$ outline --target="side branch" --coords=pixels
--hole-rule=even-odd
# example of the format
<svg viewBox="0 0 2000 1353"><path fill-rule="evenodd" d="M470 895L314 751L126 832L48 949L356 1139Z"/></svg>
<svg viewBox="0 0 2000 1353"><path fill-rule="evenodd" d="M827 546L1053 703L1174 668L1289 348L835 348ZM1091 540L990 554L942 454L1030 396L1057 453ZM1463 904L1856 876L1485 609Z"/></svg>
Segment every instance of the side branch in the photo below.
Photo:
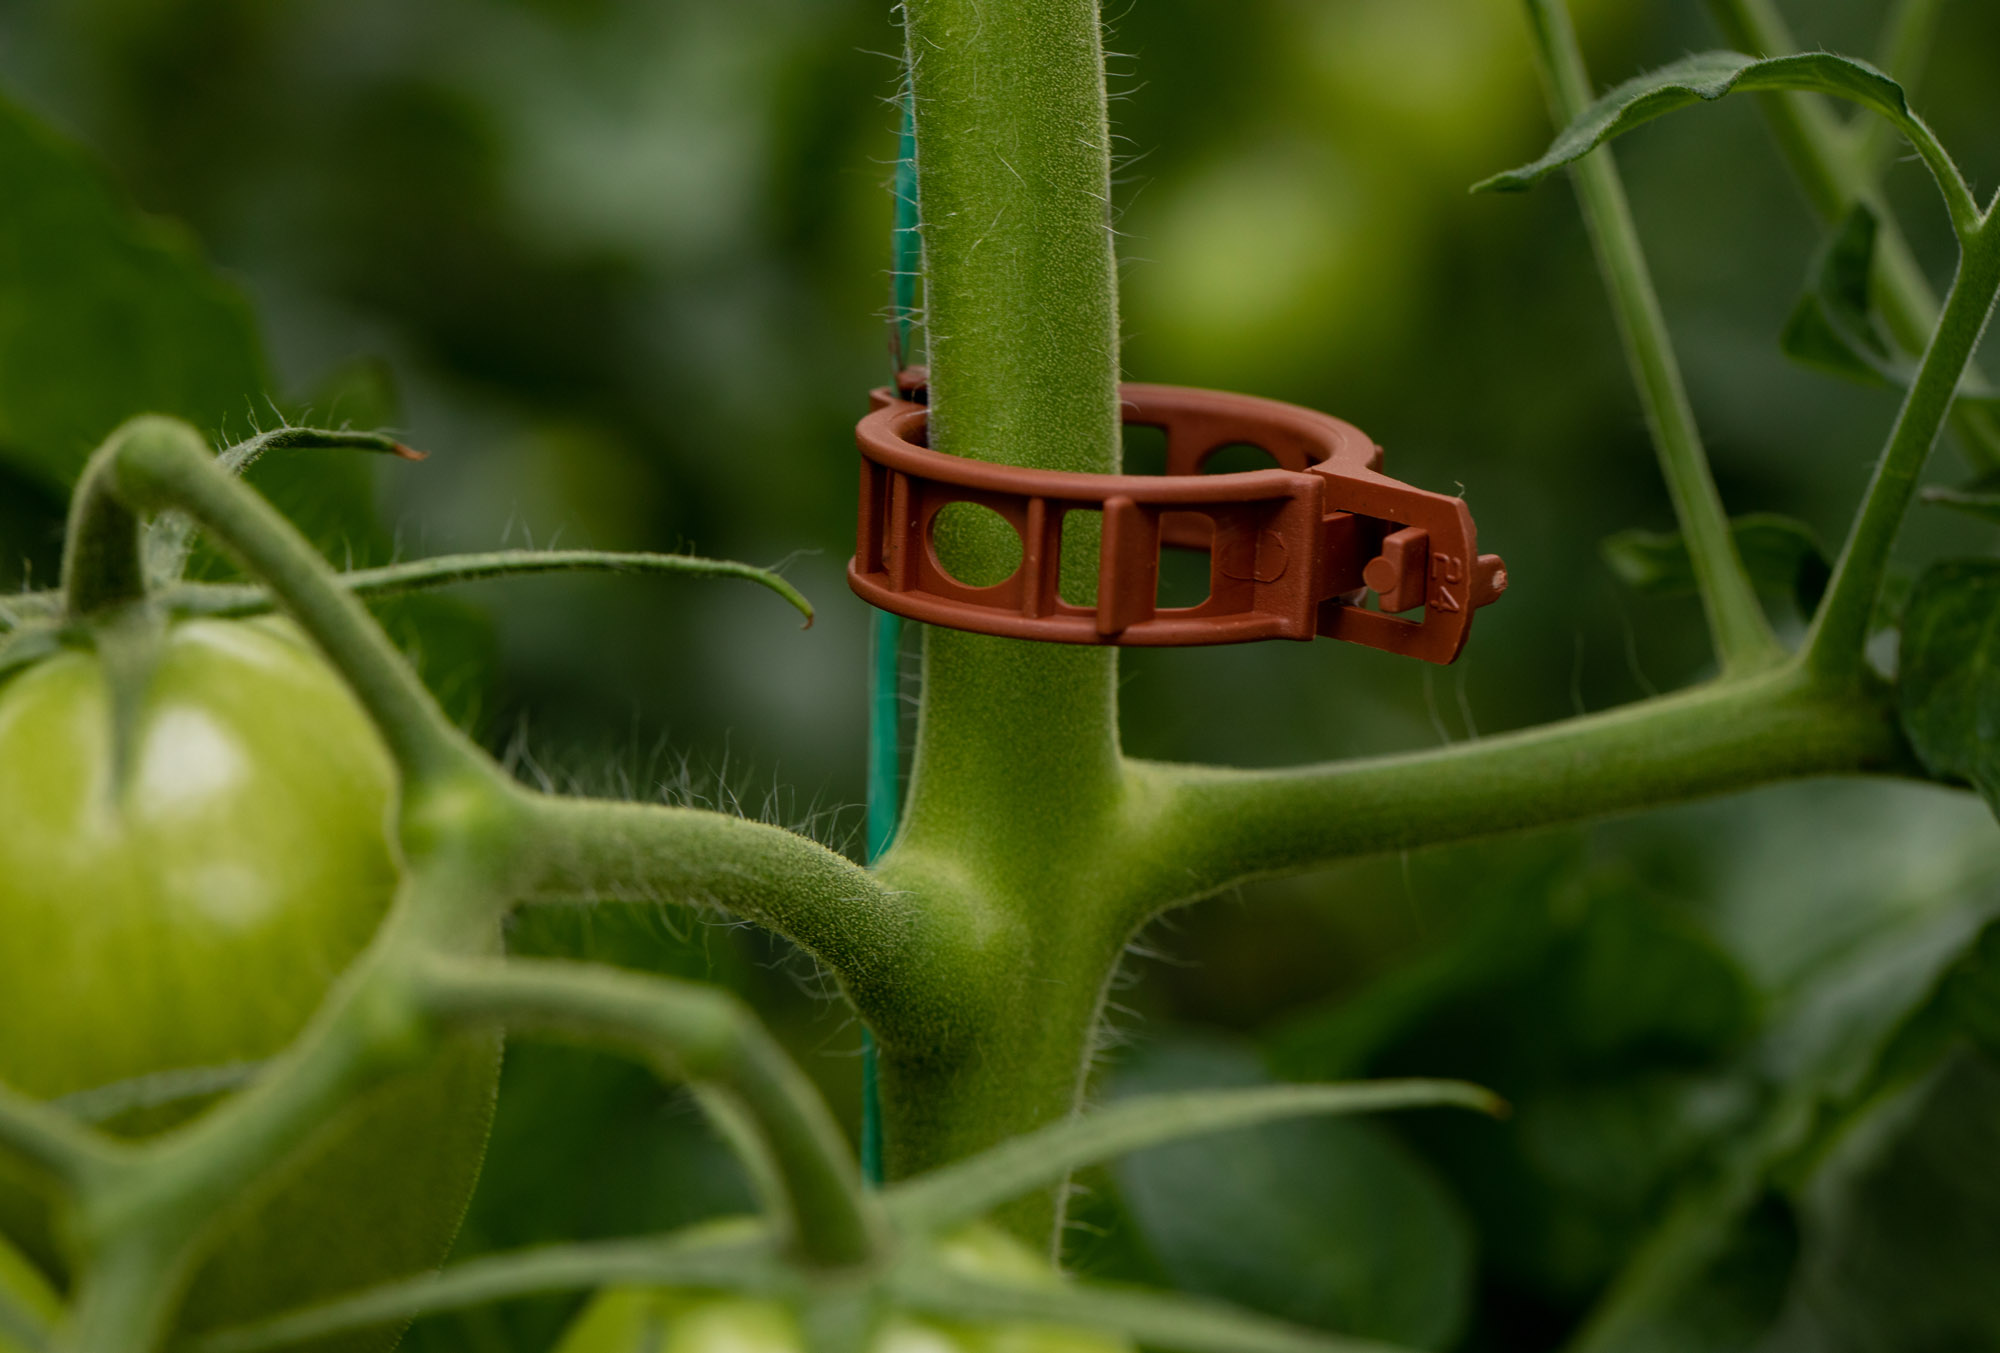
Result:
<svg viewBox="0 0 2000 1353"><path fill-rule="evenodd" d="M511 1030L543 1031L628 1050L668 1077L713 1086L730 1096L753 1124L782 1184L791 1246L808 1261L828 1268L866 1263L879 1253L878 1230L850 1150L817 1093L739 999L716 988L555 960L433 960L424 967L422 1002L446 1020L499 1023Z"/></svg>
<svg viewBox="0 0 2000 1353"><path fill-rule="evenodd" d="M831 968L854 995L890 983L916 938L922 915L910 900L884 887L874 875L812 840L778 827L707 810L534 794L526 810L539 869L521 894L525 901L668 901L721 910L782 934Z"/></svg>
<svg viewBox="0 0 2000 1353"><path fill-rule="evenodd" d="M1678 802L1795 777L1860 772L1915 772L1885 692L1830 694L1804 677L1797 662L1751 678L1724 681L1625 708L1419 754L1276 771L1250 771L1132 762L1133 811L1140 819L1129 854L1136 868L1153 867L1152 897L1192 900L1251 878L1297 872L1361 855L1460 840Z"/></svg>

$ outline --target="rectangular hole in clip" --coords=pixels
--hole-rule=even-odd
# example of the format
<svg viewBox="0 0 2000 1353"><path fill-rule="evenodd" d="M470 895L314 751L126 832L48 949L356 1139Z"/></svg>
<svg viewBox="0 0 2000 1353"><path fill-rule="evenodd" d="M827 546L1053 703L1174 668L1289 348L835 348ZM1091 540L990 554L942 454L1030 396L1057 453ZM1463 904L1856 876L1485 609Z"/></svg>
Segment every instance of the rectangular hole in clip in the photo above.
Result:
<svg viewBox="0 0 2000 1353"><path fill-rule="evenodd" d="M1211 586L1212 556L1208 550L1187 548L1163 548L1161 552L1155 604L1159 610L1188 609L1200 606L1209 599Z"/></svg>
<svg viewBox="0 0 2000 1353"><path fill-rule="evenodd" d="M1059 531L1059 567L1057 593L1060 600L1067 605L1094 609L1097 603L1100 543L1102 535L1102 512L1083 508L1063 509Z"/></svg>

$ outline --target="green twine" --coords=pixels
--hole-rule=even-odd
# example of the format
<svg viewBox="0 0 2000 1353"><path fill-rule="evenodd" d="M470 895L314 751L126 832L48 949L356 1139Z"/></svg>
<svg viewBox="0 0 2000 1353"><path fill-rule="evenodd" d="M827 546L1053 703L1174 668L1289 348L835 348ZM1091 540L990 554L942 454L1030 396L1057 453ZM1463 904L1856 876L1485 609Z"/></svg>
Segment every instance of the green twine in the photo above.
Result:
<svg viewBox="0 0 2000 1353"><path fill-rule="evenodd" d="M875 611L871 623L872 644L867 775L867 860L872 865L888 849L897 829L900 804L900 703L899 680L902 621L892 613ZM908 360L921 258L916 191L914 110L906 91L895 175L891 317L894 359L899 372ZM864 1177L873 1185L884 1182L878 1047L864 1024L862 1040L863 1100L861 1154Z"/></svg>

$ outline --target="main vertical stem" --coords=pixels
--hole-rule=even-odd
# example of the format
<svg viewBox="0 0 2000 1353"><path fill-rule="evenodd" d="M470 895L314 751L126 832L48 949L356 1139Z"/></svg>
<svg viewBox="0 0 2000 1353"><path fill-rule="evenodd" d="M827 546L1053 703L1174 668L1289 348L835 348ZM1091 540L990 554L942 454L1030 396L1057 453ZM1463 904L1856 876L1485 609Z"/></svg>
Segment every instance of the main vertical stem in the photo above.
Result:
<svg viewBox="0 0 2000 1353"><path fill-rule="evenodd" d="M932 449L995 462L1082 472L1116 470L1119 456L1116 278L1109 219L1109 144L1097 0L908 0L907 11L925 264ZM1003 835L1010 850L1064 828L1077 805L1107 796L1117 780L1114 652L1011 641L932 628L926 631L924 684L907 832L918 839L941 828L955 837L972 825ZM967 561L1014 550L1012 539L966 533L948 545Z"/></svg>
<svg viewBox="0 0 2000 1353"><path fill-rule="evenodd" d="M1079 894L1121 794L1114 649L1029 643L925 627L922 693L910 790L900 835L883 868L890 881L926 896L935 969L919 975L928 995L899 990L903 1020L879 1025L889 1174L901 1175L971 1151L1070 1111L1101 986L1118 947L1104 935L1104 898ZM1080 472L1110 472L1119 466L1116 276L1109 215L1109 142L1097 0L907 0L930 375L930 445L938 451L996 462ZM940 529L937 546L948 569L992 569L1019 551L1011 530L996 518ZM1095 522L1080 513L1064 525L1082 549L1066 571L1095 573Z"/></svg>

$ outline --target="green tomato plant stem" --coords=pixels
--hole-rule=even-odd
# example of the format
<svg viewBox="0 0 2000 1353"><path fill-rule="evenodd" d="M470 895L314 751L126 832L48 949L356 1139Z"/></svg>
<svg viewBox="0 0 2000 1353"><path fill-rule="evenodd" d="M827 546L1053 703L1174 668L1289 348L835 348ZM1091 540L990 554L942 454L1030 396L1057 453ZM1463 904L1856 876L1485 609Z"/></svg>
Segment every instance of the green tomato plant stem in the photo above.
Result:
<svg viewBox="0 0 2000 1353"><path fill-rule="evenodd" d="M1203 1133L1309 1114L1347 1113L1448 1104L1490 1113L1504 1113L1505 1105L1489 1091L1460 1082L1429 1080L1383 1080L1353 1084L1268 1086L1222 1094L1199 1091L1142 1096L1012 1140L972 1160L962 1161L894 1187L886 1200L891 1215L905 1234L948 1232L977 1220L993 1207L1042 1184L1053 1174L1104 1162L1125 1153Z"/></svg>
<svg viewBox="0 0 2000 1353"><path fill-rule="evenodd" d="M1858 201L1868 203L1878 215L1878 229L1872 294L1892 338L1909 353L1922 352L1936 326L1940 307L1936 292L1918 264L1898 221L1879 191L1880 163L1839 124L1824 98L1802 93L1768 93L1757 96L1772 134L1814 212L1831 227ZM1707 0L1711 16L1733 46L1753 55L1783 55L1798 49L1771 0ZM1953 408L1951 424L1969 458L1980 469L2000 468L2000 425L1988 409L1962 401ZM1871 118L1865 125L1873 129L1882 125Z"/></svg>
<svg viewBox="0 0 2000 1353"><path fill-rule="evenodd" d="M61 587L64 612L72 617L92 616L144 598L147 592L141 529L136 515L107 485L109 458L102 453L88 465L73 495L65 537ZM138 418L117 429L107 447L122 441L178 438L181 425L165 418Z"/></svg>
<svg viewBox="0 0 2000 1353"><path fill-rule="evenodd" d="M885 882L927 895L934 952L898 1036L866 1009L880 1045L887 1175L896 1178L1070 1113L1076 1099L1081 1049L1101 992L1095 953L1074 972L1073 926L1094 927L1095 900L1078 889L1121 791L1113 651L1019 642L925 627L921 697L907 806L897 844L879 865ZM1071 471L1111 471L1119 464L1116 275L1110 219L1110 152L1098 10L1095 0L1031 0L1000 7L973 0L912 0L905 7L923 246L933 449L986 460ZM1001 561L1018 545L1009 528L939 539L947 568ZM1085 565L1065 575L1095 574L1094 523L1079 514L1066 523ZM1047 1029L1058 1029L1055 1048L1030 1048Z"/></svg>
<svg viewBox="0 0 2000 1353"><path fill-rule="evenodd" d="M113 1350L148 1350L159 1346L166 1332L174 1298L190 1266L189 1237L132 1229L119 1236L117 1243L95 1257L81 1278L66 1320L56 1331L52 1347L56 1353L109 1353Z"/></svg>
<svg viewBox="0 0 2000 1353"><path fill-rule="evenodd" d="M1115 470L1119 457L1116 278L1109 221L1109 142L1096 0L1033 0L998 8L972 0L916 0L905 7L925 257L932 448L952 454L1033 467L1085 472ZM914 846L942 837L966 845L966 827L978 822L988 861L1002 872L1021 855L1088 831L1089 822L1066 822L1071 806L1102 801L1117 784L1114 652L1034 644L926 628L924 675L904 839ZM968 565L1018 544L1005 529L940 543L949 566Z"/></svg>
<svg viewBox="0 0 2000 1353"><path fill-rule="evenodd" d="M2000 211L1989 211L1965 246L1939 321L1897 415L1810 632L1805 649L1816 672L1829 680L1851 679L1861 671L1875 601L1897 535L1925 463L1954 402L1957 389L1989 321L2000 286Z"/></svg>
<svg viewBox="0 0 2000 1353"><path fill-rule="evenodd" d="M1618 709L1410 755L1268 771L1242 771L1200 766L1134 765L1135 780L1150 783L1154 809L1134 857L1155 856L1163 888L1170 869L1187 897L1202 896L1251 878L1305 870L1359 855L1469 839L1703 797L1781 779L1858 772L1919 774L1899 736L1890 691L1874 685L1832 690L1795 657L1780 667L1707 684Z"/></svg>
<svg viewBox="0 0 2000 1353"><path fill-rule="evenodd" d="M575 874L538 825L574 821L591 810L572 801L546 819L534 816L542 797L519 788L448 722L369 616L293 528L250 489L222 471L191 429L161 420L109 441L91 465L96 498L121 504L135 528L141 514L184 511L266 584L338 669L381 729L404 774L398 831L407 872L392 914L299 1039L245 1089L182 1128L115 1150L49 1110L0 1097L0 1143L54 1174L67 1191L66 1230L80 1262L74 1307L58 1345L84 1353L128 1353L157 1346L207 1234L251 1182L274 1171L371 1085L418 1067L458 1025L550 1027L636 1052L657 1068L712 1084L759 1136L758 1152L784 1183L777 1204L793 1250L806 1265L834 1269L868 1262L881 1244L850 1156L817 1096L734 999L663 980L497 961L500 918L537 884ZM679 827L676 882L697 893L705 886L746 910L745 855L755 854L766 896L808 890L816 873L821 896L881 893L868 875L807 841L717 814L639 809ZM632 813L622 805L593 805L615 824Z"/></svg>
<svg viewBox="0 0 2000 1353"><path fill-rule="evenodd" d="M167 1336L178 1295L220 1219L375 1084L419 1070L445 1041L514 1030L605 1044L698 1086L769 1191L772 1239L809 1273L887 1272L890 1228L943 1223L1032 1188L1000 1215L1030 1237L1058 1235L1054 1170L1166 1125L1158 1107L1074 1125L1107 984L1132 934L1164 909L1255 879L1357 855L1590 818L1807 774L1915 773L1887 690L1864 664L1869 614L1898 525L2000 289L2000 224L1975 212L1954 283L1802 652L1785 656L1752 594L1705 463L1614 167L1602 150L1577 165L1576 178L1701 581L1722 673L1704 686L1601 714L1412 755L1267 772L1132 762L1118 748L1115 650L1036 645L928 628L909 810L874 872L785 830L695 809L559 798L519 787L448 720L354 595L277 512L218 465L190 427L140 419L117 432L86 469L63 586L70 611L87 617L144 596L138 529L144 516L182 512L230 551L322 650L380 729L403 777L396 825L405 874L391 914L300 1037L243 1089L178 1129L135 1143L113 1142L54 1110L0 1091L0 1149L24 1158L57 1185L78 1274L71 1313L55 1335L61 1353L138 1353ZM1116 285L1108 218L1108 141L1097 8L1092 0L1033 0L998 10L971 0L911 0L908 30L926 264L934 448L954 454L1081 472L1118 466ZM880 1041L887 1174L906 1180L1038 1130L1048 1135L874 1198L823 1105L743 1005L708 989L577 965L500 959L500 923L513 905L622 898L714 906L786 934L831 969ZM1558 0L1529 0L1557 112L1588 102L1588 81ZM1035 1309L1170 1334L1199 1310L1058 1292ZM1003 562L1007 538L972 527L938 542L947 568ZM1218 1324L1201 1347L1327 1348ZM579 1251L515 1265L527 1283L586 1277ZM668 1248L590 1251L653 1272L679 1272ZM945 1294L916 1265L910 1300L961 1310L980 1293ZM713 1271L749 1284L772 1272L755 1246ZM1477 1092L1436 1086L1370 1092L1465 1102ZM1367 1100L1292 1089L1298 1107ZM1092 549L1064 572L1087 582Z"/></svg>
<svg viewBox="0 0 2000 1353"><path fill-rule="evenodd" d="M433 960L423 978L424 1001L445 1019L503 1022L510 1030L536 1030L620 1047L652 1065L665 1078L710 1085L734 1101L758 1129L782 1184L791 1245L810 1263L831 1268L868 1264L880 1251L882 1238L851 1153L822 1101L738 997L715 988L553 961Z"/></svg>
<svg viewBox="0 0 2000 1353"><path fill-rule="evenodd" d="M1741 673L1776 664L1784 654L1758 601L1715 484L1616 164L1608 147L1601 147L1571 167L1571 175L1637 385L1674 510L1686 542L1719 664L1725 673ZM1564 0L1527 0L1533 44L1548 101L1557 126L1565 125L1589 107L1595 97Z"/></svg>
<svg viewBox="0 0 2000 1353"><path fill-rule="evenodd" d="M271 589L350 682L358 698L382 732L407 786L464 774L491 778L484 755L447 720L435 701L354 597L336 584L331 570L272 506L217 469L212 454L191 427L162 421L169 431L157 436L121 438L116 434L93 458L112 479L117 495L135 513L178 508L203 527Z"/></svg>
<svg viewBox="0 0 2000 1353"><path fill-rule="evenodd" d="M949 1319L992 1312L1013 1293L1054 1291L1065 1300L1061 1322L1119 1333L1150 1331L1157 1346L1195 1353L1338 1353L1388 1349L1258 1317L1242 1311L1154 1292L983 1283L965 1310L953 1307L948 1279L953 1269L935 1262L932 1243L960 1233L997 1203L1045 1185L1073 1168L1105 1162L1124 1152L1215 1132L1302 1117L1444 1107L1499 1113L1505 1108L1490 1092L1462 1082L1408 1080L1336 1085L1290 1085L1141 1096L1014 1140L987 1154L890 1187L880 1195L882 1217L894 1228L899 1243L866 1274L813 1275L785 1262L769 1224L740 1219L657 1237L543 1246L456 1264L441 1274L393 1281L278 1317L201 1336L190 1343L191 1353L248 1353L510 1297L616 1285L678 1286L790 1299L809 1309L819 1301L851 1313L868 1286L904 1309L928 1310ZM1031 1322L1049 1315L1032 1297L1017 1318Z"/></svg>
<svg viewBox="0 0 2000 1353"><path fill-rule="evenodd" d="M778 827L697 809L536 795L528 799L523 829L533 836L533 869L520 880L518 897L525 902L670 901L751 920L789 938L840 975L850 992L882 993L863 1007L884 1006L914 960L914 951L925 917L917 898L886 888L875 876L822 845Z"/></svg>

